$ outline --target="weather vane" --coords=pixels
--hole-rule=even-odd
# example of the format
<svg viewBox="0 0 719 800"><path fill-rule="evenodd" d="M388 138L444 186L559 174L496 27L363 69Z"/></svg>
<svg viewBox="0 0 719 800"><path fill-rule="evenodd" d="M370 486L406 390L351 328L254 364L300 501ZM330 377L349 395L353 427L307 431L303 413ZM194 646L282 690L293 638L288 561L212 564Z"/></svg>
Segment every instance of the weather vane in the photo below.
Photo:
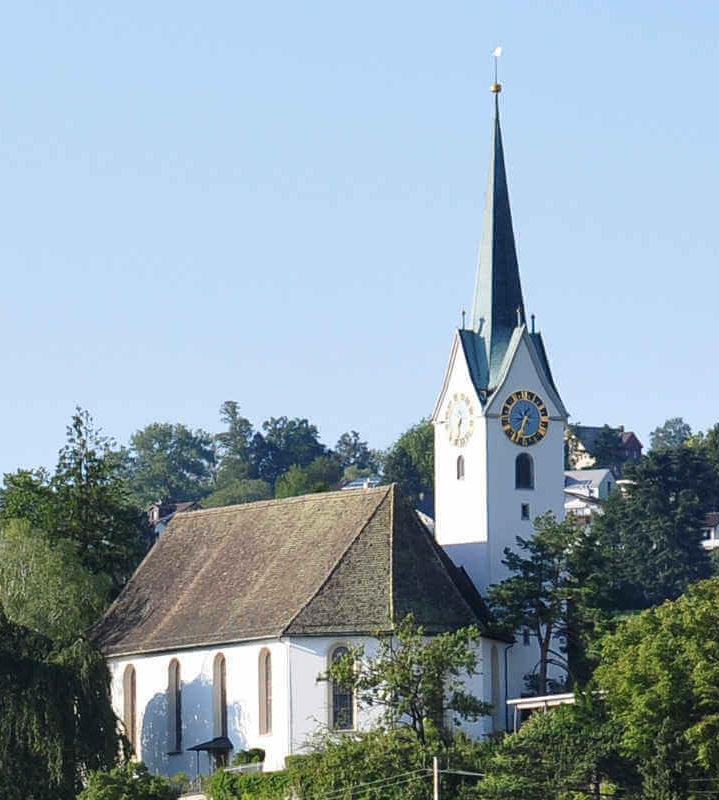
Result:
<svg viewBox="0 0 719 800"><path fill-rule="evenodd" d="M494 49L493 53L494 61L494 82L491 87L491 91L496 94L502 91L502 86L498 82L498 59L502 52L502 48L503 47L499 46Z"/></svg>

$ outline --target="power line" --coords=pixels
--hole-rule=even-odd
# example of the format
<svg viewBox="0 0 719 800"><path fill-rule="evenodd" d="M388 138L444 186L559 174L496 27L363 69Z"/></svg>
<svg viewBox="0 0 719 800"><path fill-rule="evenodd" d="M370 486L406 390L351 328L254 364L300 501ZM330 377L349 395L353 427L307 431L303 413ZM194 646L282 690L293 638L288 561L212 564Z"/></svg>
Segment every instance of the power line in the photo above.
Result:
<svg viewBox="0 0 719 800"><path fill-rule="evenodd" d="M305 800L332 800L335 798L347 793L353 793L367 787L383 788L400 783L410 782L423 773L423 777L428 777L430 773L429 769L424 768L406 772L367 782L353 784L327 792L308 796Z"/></svg>

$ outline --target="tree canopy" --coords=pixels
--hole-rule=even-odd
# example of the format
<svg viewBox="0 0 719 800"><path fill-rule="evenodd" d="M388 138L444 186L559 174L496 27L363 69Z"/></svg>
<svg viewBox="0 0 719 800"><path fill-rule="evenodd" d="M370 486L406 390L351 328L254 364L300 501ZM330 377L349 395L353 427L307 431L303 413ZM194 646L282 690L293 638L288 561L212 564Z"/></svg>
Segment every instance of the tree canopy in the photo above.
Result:
<svg viewBox="0 0 719 800"><path fill-rule="evenodd" d="M664 450L679 447L686 443L690 438L692 434L692 430L690 425L686 423L682 417L674 417L667 420L664 423L653 430L650 434L650 443L652 451Z"/></svg>
<svg viewBox="0 0 719 800"><path fill-rule="evenodd" d="M73 800L82 787L82 779L88 770L110 768L115 764L120 751L115 716L110 705L109 676L103 657L82 639L60 649L48 638L9 621L0 608L0 796L5 800Z"/></svg>
<svg viewBox="0 0 719 800"><path fill-rule="evenodd" d="M475 720L491 711L490 707L466 690L465 681L477 672L479 662L478 655L479 631L472 626L425 639L423 628L416 624L412 615L408 615L397 625L393 636L381 636L377 653L368 657L362 647L352 649L329 667L328 677L340 685L354 690L360 706L383 709L385 722L389 727L407 723L421 745L427 744L429 726L451 739L451 732L446 729L448 713L452 713L452 722L457 725L462 719Z"/></svg>

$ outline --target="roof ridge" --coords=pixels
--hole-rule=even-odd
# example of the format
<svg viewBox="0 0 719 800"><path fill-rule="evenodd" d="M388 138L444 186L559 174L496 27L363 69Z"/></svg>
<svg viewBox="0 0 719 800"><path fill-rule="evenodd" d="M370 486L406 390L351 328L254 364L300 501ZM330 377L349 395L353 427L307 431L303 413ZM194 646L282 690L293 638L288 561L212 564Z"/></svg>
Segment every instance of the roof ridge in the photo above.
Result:
<svg viewBox="0 0 719 800"><path fill-rule="evenodd" d="M350 493L360 492L373 493L378 493L395 484L383 484L379 486L369 488L361 487L350 489L344 489L327 492L317 492L283 498L275 498L250 502L217 507L198 509L194 511L186 511L174 513L173 519L192 515L193 519L199 516L208 516L252 508L259 508L273 505L309 502L316 499L319 494L326 498L333 496L346 496Z"/></svg>
<svg viewBox="0 0 719 800"><path fill-rule="evenodd" d="M340 566L343 562L347 554L376 515L379 509L384 503L397 484L392 483L377 487L373 491L378 494L377 490L381 488L384 492L384 496L375 506L371 513L360 526L358 530L332 566L325 577L315 589L306 601L290 619L283 628L280 635L285 634L296 620L320 593L329 582Z"/></svg>

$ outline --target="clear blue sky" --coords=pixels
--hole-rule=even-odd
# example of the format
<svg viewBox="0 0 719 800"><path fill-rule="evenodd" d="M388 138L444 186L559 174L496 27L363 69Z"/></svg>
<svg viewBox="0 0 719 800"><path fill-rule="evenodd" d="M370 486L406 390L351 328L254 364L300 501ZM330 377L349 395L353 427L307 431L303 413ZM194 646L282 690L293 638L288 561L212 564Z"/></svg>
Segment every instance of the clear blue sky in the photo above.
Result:
<svg viewBox="0 0 719 800"><path fill-rule="evenodd" d="M683 415L697 430L719 422L717 350L717 244L719 7L713 2L362 2L26 2L7 5L0 30L0 235L2 369L0 471L54 463L73 407L81 404L120 442L151 421L169 421L216 430L219 403L234 398L256 425L269 415L307 416L330 446L344 430L357 429L373 446L384 447L432 408L461 308L471 303L491 134L491 51L499 44L504 138L525 300L543 332L555 377L574 421L632 427L648 445L648 432L670 416Z"/></svg>

